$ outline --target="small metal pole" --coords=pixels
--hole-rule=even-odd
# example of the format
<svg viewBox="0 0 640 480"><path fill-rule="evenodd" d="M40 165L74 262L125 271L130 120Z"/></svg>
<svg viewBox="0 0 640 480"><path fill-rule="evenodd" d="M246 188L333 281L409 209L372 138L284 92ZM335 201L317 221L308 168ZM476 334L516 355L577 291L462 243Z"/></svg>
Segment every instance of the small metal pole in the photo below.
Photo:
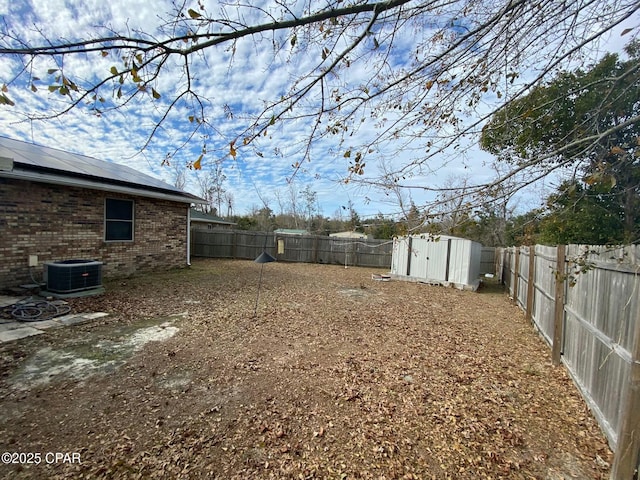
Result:
<svg viewBox="0 0 640 480"><path fill-rule="evenodd" d="M276 259L270 255L265 251L263 251L262 254L255 259L253 262L261 264L261 267L258 287L255 306L254 309L254 319L257 315L257 310L258 304L261 285L263 273L264 264L276 261Z"/></svg>
<svg viewBox="0 0 640 480"><path fill-rule="evenodd" d="M256 299L254 310L254 317L258 316L257 315L257 310L259 298L260 291L262 278L264 265L263 263L261 266L259 281Z"/></svg>

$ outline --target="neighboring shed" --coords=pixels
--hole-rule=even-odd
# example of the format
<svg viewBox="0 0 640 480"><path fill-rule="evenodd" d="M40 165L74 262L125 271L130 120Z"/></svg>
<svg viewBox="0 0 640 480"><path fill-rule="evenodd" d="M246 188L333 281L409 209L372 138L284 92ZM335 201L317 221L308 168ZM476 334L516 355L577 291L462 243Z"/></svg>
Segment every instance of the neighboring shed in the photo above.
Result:
<svg viewBox="0 0 640 480"><path fill-rule="evenodd" d="M280 228L282 229L278 229L274 230L274 234L279 235L296 235L303 236L310 235L310 232L304 229L288 229Z"/></svg>
<svg viewBox="0 0 640 480"><path fill-rule="evenodd" d="M391 273L393 278L405 280L454 286L460 289L476 290L480 282L480 266L482 246L478 243L470 240L449 236L417 235L394 239Z"/></svg>
<svg viewBox="0 0 640 480"><path fill-rule="evenodd" d="M345 232L340 232L329 234L329 237L341 238L346 239L366 239L370 237L367 234L359 232L353 231L343 231Z"/></svg>
<svg viewBox="0 0 640 480"><path fill-rule="evenodd" d="M190 212L191 230L196 230L227 229L227 230L232 229L237 226L237 223L232 222L216 216L204 213L198 210L192 208Z"/></svg>
<svg viewBox="0 0 640 480"><path fill-rule="evenodd" d="M205 203L202 199L142 173L135 169L85 156L0 137L0 289L32 282L34 277L42 277L44 263L80 259L103 262L103 277L125 276L137 272L178 267L189 264L189 208L192 203Z"/></svg>

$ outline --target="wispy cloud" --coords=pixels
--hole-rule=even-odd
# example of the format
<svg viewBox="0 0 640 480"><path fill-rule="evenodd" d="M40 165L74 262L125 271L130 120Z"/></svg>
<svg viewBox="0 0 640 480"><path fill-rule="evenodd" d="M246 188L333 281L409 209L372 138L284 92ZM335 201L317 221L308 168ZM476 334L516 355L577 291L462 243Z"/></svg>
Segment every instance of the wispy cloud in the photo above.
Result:
<svg viewBox="0 0 640 480"><path fill-rule="evenodd" d="M17 106L0 110L0 132L4 135L131 166L145 173L173 183L173 168L161 167L162 159L186 142L191 126L189 104L179 104L144 152L138 151L147 141L150 131L162 116L174 93L186 83L182 65L173 60L172 68L158 78L157 89L162 96L154 102L134 100L126 109L95 115L89 108L74 110L58 118L37 122L25 121L28 114L45 114L62 102L61 95L47 91L47 68L62 67L74 72L74 78L89 80L101 77L122 60L110 56L66 58L61 66L52 59L34 64L41 81L36 83L37 92L32 92L27 85L11 85L10 95ZM343 155L349 147L373 141L378 133L368 117L351 137L325 136L311 146L311 162L304 162L300 150L311 129L310 121L302 119L284 126L278 124L256 143L262 156L254 155L250 149L240 149L236 159L229 157L229 144L196 134L187 147L177 152L172 161L182 163L195 161L206 142L205 168L215 162L223 162L227 190L233 193L235 213L243 213L260 203L258 192L276 208L276 192L287 190L291 182L301 190L308 184L317 192L320 206L328 216L351 201L361 216L398 212L383 191L376 188L341 182L347 174L349 159ZM233 51L226 47L212 48L194 58L189 65L194 90L198 91L213 127L226 138L233 138L247 127L247 115L260 112L267 101L275 99L286 93L296 72L318 66L322 55L320 48L312 43L305 44L307 55L291 57L289 39L280 34L273 36L253 37L237 43ZM44 40L87 38L113 31L142 31L157 36L173 8L170 1L93 0L87 1L51 0L44 2L12 2L0 0L0 11L14 30L29 41L40 44ZM492 159L472 145L463 145L460 153L452 152L414 173L411 183L432 186L440 185L450 175L469 175L479 181L488 181L493 173L487 166ZM391 155L397 148L380 149L367 160L366 176L372 178L381 175L380 163L398 168L411 162L415 156L414 145L408 144L403 153ZM427 34L411 27L395 38L406 56L389 61L409 63L415 35ZM371 77L373 65L344 67L350 86L364 85ZM14 58L0 57L1 82L10 82L23 65ZM433 194L415 189L410 195L418 206L433 199ZM194 172L189 170L187 190L200 195ZM257 11L247 7L242 12L249 23ZM107 105L113 101L112 92L107 87L103 93ZM385 42L385 31L375 31L380 42ZM217 2L206 3L215 17ZM267 1L260 3L266 10L277 7ZM302 161L298 169L291 166Z"/></svg>

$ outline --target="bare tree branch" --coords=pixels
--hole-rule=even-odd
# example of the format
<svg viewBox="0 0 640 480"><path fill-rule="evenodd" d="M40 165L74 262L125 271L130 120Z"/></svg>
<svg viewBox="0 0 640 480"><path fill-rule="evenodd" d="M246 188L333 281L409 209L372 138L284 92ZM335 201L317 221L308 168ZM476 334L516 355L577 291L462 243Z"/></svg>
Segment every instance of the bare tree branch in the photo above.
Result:
<svg viewBox="0 0 640 480"><path fill-rule="evenodd" d="M76 109L87 109L97 115L138 107L148 101L156 115L143 148L147 148L159 132L178 117L184 134L175 151L195 139L235 158L237 148L253 146L255 155L260 153L262 139L278 127L303 124L307 137L288 148L293 177L305 161L330 161L350 155L349 180L368 186L447 192L447 187L411 183L414 176L446 167L452 156L462 155L465 142L473 142L489 118L564 68L588 59L602 37L639 12L640 1L626 0L565 2L562 9L553 0L428 0L423 2L404 0L342 2L329 0L320 4L294 0L276 0L259 5L220 2L215 12L205 11L203 5L188 8L187 2L173 4L174 9L154 31L97 29L91 38L49 39L37 24L32 27L42 40L35 44L22 28L4 21L0 28L0 56L15 61L12 70L1 75L0 108L12 108L11 90L25 87L34 90L44 82L56 99L45 113L26 113L28 119L58 118ZM242 113L246 124L232 132L215 127L220 122L206 94L207 79L195 76L196 66L224 60L232 71L237 48L248 42L259 52L268 53L274 65L286 54L291 76L283 91ZM562 166L551 160L570 149L585 148L639 120L636 116L599 134L568 142L565 147L520 164L493 180L465 184L465 194L480 195L529 171L532 175L505 190L514 191ZM86 79L73 70L68 58L111 61L113 66ZM367 174L374 160L386 162L383 170ZM167 75L177 79L167 91L161 91ZM323 149L320 159L315 146L324 141L331 147ZM224 113L232 118L235 112L229 105ZM44 75L45 65L57 65ZM357 67L364 77L353 74Z"/></svg>

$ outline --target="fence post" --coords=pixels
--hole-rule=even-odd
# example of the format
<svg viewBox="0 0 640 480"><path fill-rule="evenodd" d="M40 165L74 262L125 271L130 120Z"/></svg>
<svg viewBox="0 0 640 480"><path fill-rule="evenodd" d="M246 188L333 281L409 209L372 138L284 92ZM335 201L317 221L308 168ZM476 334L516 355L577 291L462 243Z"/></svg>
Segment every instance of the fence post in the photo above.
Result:
<svg viewBox="0 0 640 480"><path fill-rule="evenodd" d="M520 247L515 247L515 264L514 268L515 270L513 286L513 300L517 307L518 303L518 296L519 278L520 274L519 272L520 264L519 266L520 260Z"/></svg>
<svg viewBox="0 0 640 480"><path fill-rule="evenodd" d="M408 253L407 254L406 275L410 276L411 267L411 263L412 243L412 237L410 236L409 235L407 243L408 245L407 249Z"/></svg>
<svg viewBox="0 0 640 480"><path fill-rule="evenodd" d="M552 352L552 362L554 366L560 365L561 361L562 341L564 318L565 287L566 277L566 268L565 264L566 254L566 245L557 245L557 252L555 282L554 325Z"/></svg>
<svg viewBox="0 0 640 480"><path fill-rule="evenodd" d="M526 317L529 321L533 321L533 308L535 292L535 245L529 245L529 260L527 292Z"/></svg>
<svg viewBox="0 0 640 480"><path fill-rule="evenodd" d="M501 250L500 259L500 271L498 272L499 276L499 282L504 285L506 281L505 278L505 270L509 256L509 253L507 248L503 247L501 247L500 252Z"/></svg>
<svg viewBox="0 0 640 480"><path fill-rule="evenodd" d="M623 391L616 449L611 474L611 480L630 480L635 478L634 473L640 466L640 302L639 302L633 330L633 343L631 349L631 362L628 375L628 380Z"/></svg>

